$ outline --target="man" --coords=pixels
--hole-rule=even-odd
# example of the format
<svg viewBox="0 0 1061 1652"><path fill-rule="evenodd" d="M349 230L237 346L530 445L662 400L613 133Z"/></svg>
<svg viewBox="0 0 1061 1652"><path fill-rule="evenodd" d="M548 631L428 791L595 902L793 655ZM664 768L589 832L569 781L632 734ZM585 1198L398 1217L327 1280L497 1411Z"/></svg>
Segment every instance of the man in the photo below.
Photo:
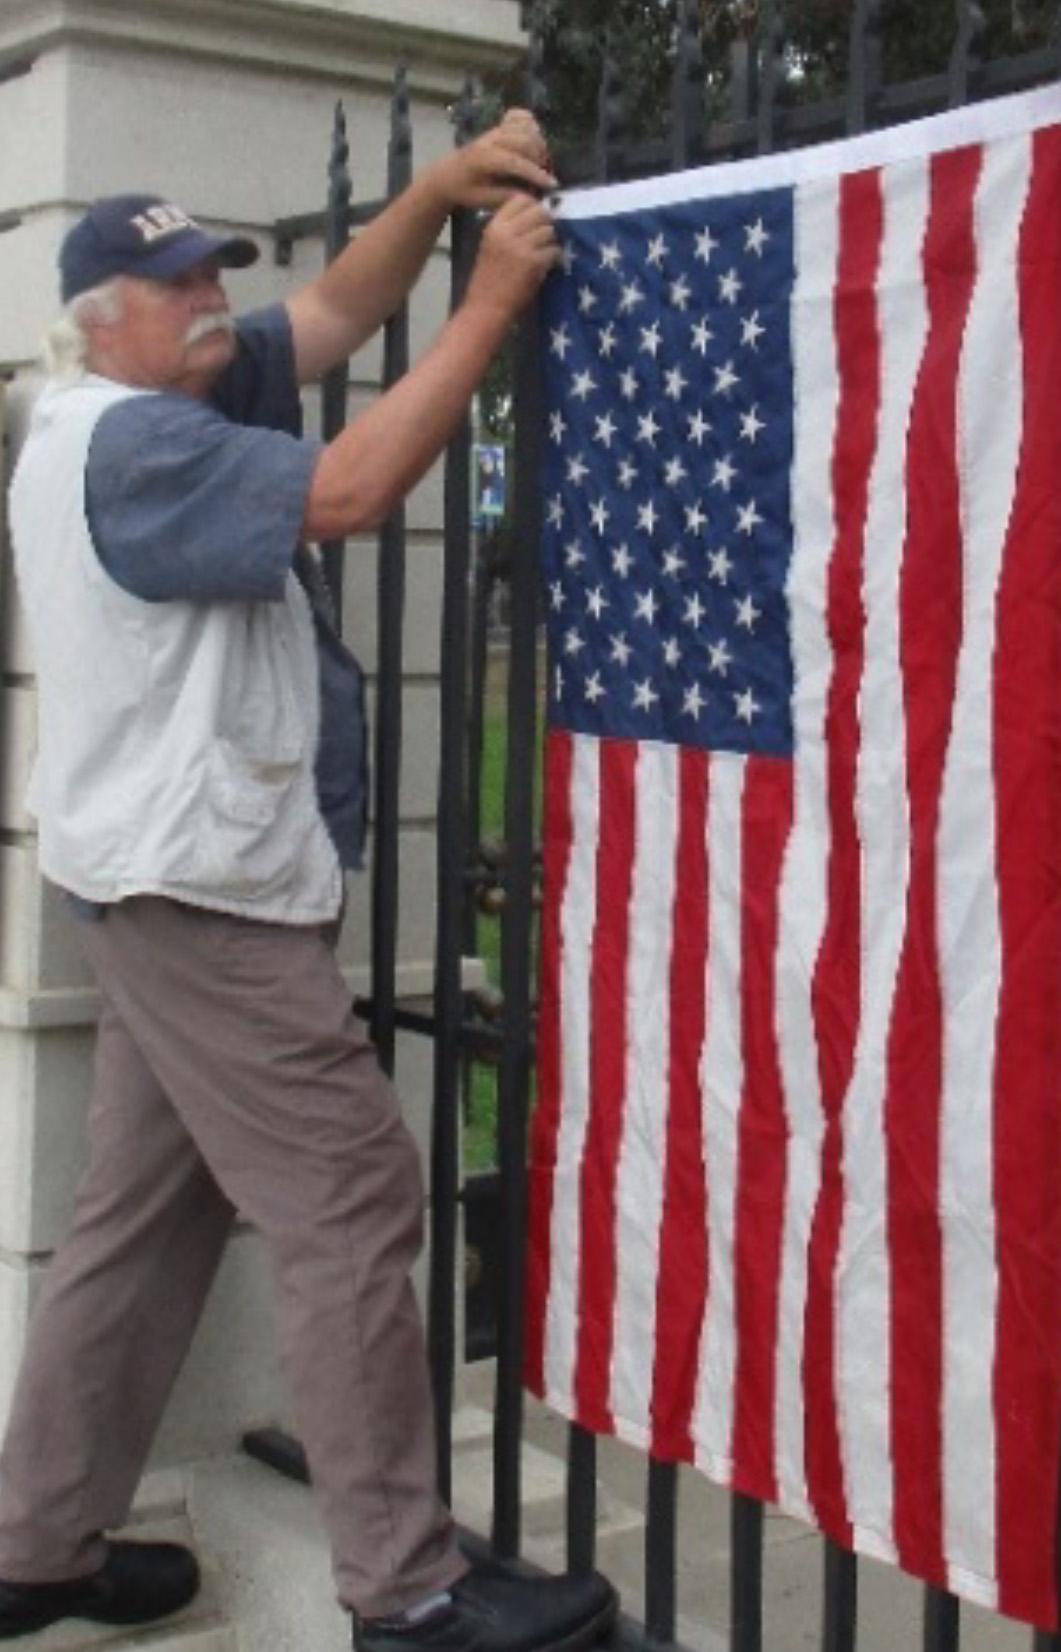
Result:
<svg viewBox="0 0 1061 1652"><path fill-rule="evenodd" d="M358 862L362 813L360 679L303 586L313 587L302 542L356 534L377 525L442 452L499 344L556 259L550 216L537 198L555 185L533 118L515 111L497 129L428 169L315 281L286 302L233 326L219 272L257 257L253 242L209 236L176 205L140 195L99 200L69 233L59 256L66 315L51 337L53 376L37 407L11 490L17 572L38 661L39 749L32 790L43 872L75 901L102 1002L89 1130L90 1153L70 1235L51 1266L30 1336L0 1459L0 1638L22 1634L69 1615L131 1625L177 1610L198 1588L196 1561L183 1547L107 1540L124 1523L146 1454L238 1210L262 1232L277 1278L285 1363L314 1482L331 1539L337 1589L363 1652L426 1647L509 1652L582 1647L609 1625L616 1602L599 1577L528 1582L469 1570L435 1490L431 1408L419 1322L408 1274L419 1244L422 1197L416 1151L349 1003L328 943L341 905L341 865ZM448 214L456 205L493 211L464 301L411 373L326 445L300 440L297 388L356 350L411 289Z"/></svg>

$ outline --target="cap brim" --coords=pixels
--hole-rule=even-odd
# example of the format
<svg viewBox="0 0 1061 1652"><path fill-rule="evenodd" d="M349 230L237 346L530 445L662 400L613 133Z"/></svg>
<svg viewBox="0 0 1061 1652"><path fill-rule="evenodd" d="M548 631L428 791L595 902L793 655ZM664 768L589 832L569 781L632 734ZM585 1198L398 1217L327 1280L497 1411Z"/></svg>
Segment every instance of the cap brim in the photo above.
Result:
<svg viewBox="0 0 1061 1652"><path fill-rule="evenodd" d="M155 253L137 260L135 269L130 267L127 272L144 278L162 280L182 274L198 265L214 258L224 268L245 268L256 262L260 255L258 245L248 237L217 237L200 233L192 237L183 237L169 246L160 247Z"/></svg>

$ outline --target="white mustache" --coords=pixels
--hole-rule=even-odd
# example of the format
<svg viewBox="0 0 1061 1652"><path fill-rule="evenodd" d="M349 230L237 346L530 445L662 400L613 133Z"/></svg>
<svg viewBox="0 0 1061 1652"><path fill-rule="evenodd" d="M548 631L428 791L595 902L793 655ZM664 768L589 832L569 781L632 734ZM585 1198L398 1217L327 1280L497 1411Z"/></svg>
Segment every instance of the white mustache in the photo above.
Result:
<svg viewBox="0 0 1061 1652"><path fill-rule="evenodd" d="M214 332L219 331L232 335L234 331L234 323L230 313L223 311L207 313L198 317L190 324L185 336L185 345L189 346Z"/></svg>

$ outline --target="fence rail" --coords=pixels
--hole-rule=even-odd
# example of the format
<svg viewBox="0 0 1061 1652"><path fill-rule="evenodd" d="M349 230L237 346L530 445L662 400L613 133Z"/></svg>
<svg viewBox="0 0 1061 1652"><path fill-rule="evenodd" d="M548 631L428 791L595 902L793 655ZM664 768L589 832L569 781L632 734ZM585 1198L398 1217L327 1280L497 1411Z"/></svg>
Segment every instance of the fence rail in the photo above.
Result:
<svg viewBox="0 0 1061 1652"><path fill-rule="evenodd" d="M399 885L398 820L405 528L398 510L381 534L371 1026L385 1067L392 1064L396 1030L406 1027L435 1039L429 1348L439 1427L439 1483L450 1496L460 1184L458 1148L461 1095L470 1062L485 1056L498 1066L498 1182L504 1217L496 1310L497 1346L492 1551L506 1558L521 1548L522 1324L522 1240L526 1202L525 1144L533 1065L534 773L537 716L539 473L542 403L536 318L521 326L514 354L516 472L509 602L505 842L502 849L478 842L487 593L501 571L475 543L470 511L470 429L461 430L447 453L442 637L436 988L431 1006L401 1006L394 990ZM708 121L698 0L678 0L669 136L646 144L626 139L614 53L604 47L596 139L587 160L572 162L564 182L607 181L785 148L873 128L1048 81L1061 72L1061 5L1049 44L1006 60L983 60L984 15L974 0L956 0L953 46L945 71L895 85L883 81L880 31L885 0L852 0L844 92L815 103L793 104L783 96L784 9L778 0L762 0L757 35L732 48L726 115ZM678 1476L674 1465L650 1460L645 1483L645 1623L623 1625L622 1641L647 1648L674 1644L677 1624ZM731 1497L730 1652L761 1652L763 1644L764 1509L754 1499ZM327 209L283 220L275 227L276 261L285 263L299 237L321 234L332 257L383 202L354 203L344 116L339 109L333 130ZM568 1564L577 1569L594 1565L597 1533L597 1443L590 1433L571 1427L567 1455L566 1536ZM461 986L460 965L472 933L475 896L487 894L501 913L501 1018L490 1025ZM825 1652L852 1652L858 1645L858 1561L830 1541L823 1541L821 1644ZM958 1652L961 1609L952 1595L927 1587L921 1617L923 1652ZM405 74L399 72L393 102L387 197L399 192L411 173L412 145ZM526 102L547 122L542 6L537 0L524 8L529 31ZM273 1431L248 1436L247 1449L282 1471L305 1477L298 1444ZM452 299L459 302L474 253L476 225L460 214L453 223ZM384 382L390 384L408 365L408 317L403 310L387 327ZM346 418L347 378L341 369L324 387L324 434L334 435ZM475 96L467 86L457 111L457 142L475 127ZM341 545L325 553L333 592L341 597ZM1061 1652L1061 1636L1035 1632L1032 1652Z"/></svg>

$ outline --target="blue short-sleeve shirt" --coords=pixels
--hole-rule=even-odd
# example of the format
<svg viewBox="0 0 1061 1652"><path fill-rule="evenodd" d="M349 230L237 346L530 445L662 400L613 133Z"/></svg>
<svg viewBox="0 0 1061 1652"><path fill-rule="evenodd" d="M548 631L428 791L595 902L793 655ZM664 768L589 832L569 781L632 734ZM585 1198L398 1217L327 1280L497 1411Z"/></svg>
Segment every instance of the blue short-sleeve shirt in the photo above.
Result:
<svg viewBox="0 0 1061 1652"><path fill-rule="evenodd" d="M236 355L204 401L169 392L131 396L106 409L93 433L86 470L87 515L95 547L103 567L122 588L145 601L281 601L288 571L306 569L298 541L310 484L322 444L304 440L290 323L283 305L275 305L238 321ZM360 668L336 635L310 581L305 580L314 614L320 663L321 729L316 769L320 807L344 867L361 864L366 794L363 692Z"/></svg>

